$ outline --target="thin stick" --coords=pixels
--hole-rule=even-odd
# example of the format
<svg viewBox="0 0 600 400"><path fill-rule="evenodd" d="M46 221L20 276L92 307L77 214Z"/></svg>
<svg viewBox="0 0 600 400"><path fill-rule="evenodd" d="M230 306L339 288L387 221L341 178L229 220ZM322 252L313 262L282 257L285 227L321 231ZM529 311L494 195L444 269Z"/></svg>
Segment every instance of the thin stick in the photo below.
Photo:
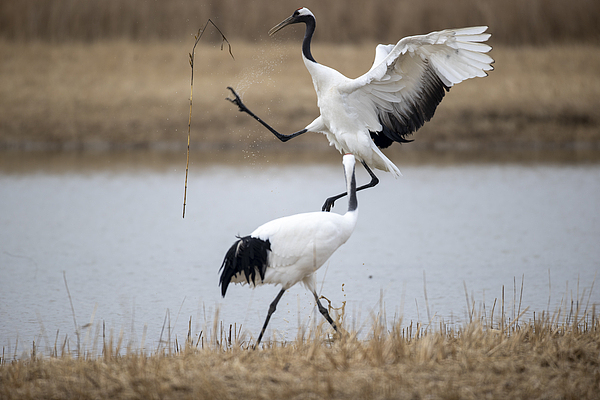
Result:
<svg viewBox="0 0 600 400"><path fill-rule="evenodd" d="M173 332L178 320L180 314L186 298L186 296L184 296L184 298L181 304L177 314L176 319L172 328Z"/></svg>
<svg viewBox="0 0 600 400"><path fill-rule="evenodd" d="M424 295L426 306L427 313L428 319L428 324L431 324L430 309L429 307L427 294L426 287L426 274L424 269L423 272L423 279L424 291Z"/></svg>
<svg viewBox="0 0 600 400"><path fill-rule="evenodd" d="M80 348L80 344L79 329L76 320L74 308L67 282L66 273L67 272L63 271L63 277L66 289L70 303L75 328L75 332L77 337L77 343L78 357L80 354L79 355Z"/></svg>
<svg viewBox="0 0 600 400"><path fill-rule="evenodd" d="M470 311L470 304L469 299L468 292L466 284L466 281L463 280L463 284L466 298L467 310L470 324L472 321L472 315Z"/></svg>
<svg viewBox="0 0 600 400"><path fill-rule="evenodd" d="M522 303L523 288L524 280L524 275L523 273L522 278L520 294L519 303L518 308L517 315L521 315L520 311ZM518 320L518 317L517 318Z"/></svg>
<svg viewBox="0 0 600 400"><path fill-rule="evenodd" d="M199 29L198 33L195 37L195 42L191 53L189 53L189 61L191 69L190 108L189 112L187 145L186 168L184 191L183 212L182 218L185 218L185 213L187 194L187 186L189 167L190 141L192 110L193 84L194 61L195 55L195 49L206 28L210 22L222 37L221 50L223 50L223 44L225 41L228 45L229 53L233 59L234 57L231 50L231 46L229 42L220 30L211 19L208 19L203 28Z"/></svg>
<svg viewBox="0 0 600 400"><path fill-rule="evenodd" d="M162 339L165 328L165 326L167 322L167 318L169 311L168 307L166 310L166 311L160 335L159 340L158 348L160 349L161 346L163 342Z"/></svg>

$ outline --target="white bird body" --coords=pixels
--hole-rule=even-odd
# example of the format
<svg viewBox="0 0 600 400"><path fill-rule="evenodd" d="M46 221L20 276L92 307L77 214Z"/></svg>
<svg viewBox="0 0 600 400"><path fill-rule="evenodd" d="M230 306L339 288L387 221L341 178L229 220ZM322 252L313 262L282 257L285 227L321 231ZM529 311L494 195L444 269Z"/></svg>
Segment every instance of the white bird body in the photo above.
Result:
<svg viewBox="0 0 600 400"><path fill-rule="evenodd" d="M222 295L225 296L229 283L246 283L254 287L263 284L278 284L282 287L280 293L273 302L257 343L259 342L277 303L285 291L297 283L302 282L313 294L320 311L336 330L337 328L324 307L320 304L316 290L315 273L351 235L356 225L358 214L358 204L356 194L355 165L355 157L348 153L343 159L347 190L349 195L348 210L344 215L326 212L314 212L298 214L276 219L261 225L248 236L240 237L228 250L222 264L220 282Z"/></svg>
<svg viewBox="0 0 600 400"><path fill-rule="evenodd" d="M286 290L301 280L310 291L315 291L314 274L351 235L357 222L358 212L356 194L353 195L354 204L349 204L348 211L344 214L321 212L301 213L272 220L256 228L249 236L239 239L231 248L223 263L223 275L221 280L223 295L229 282L238 283L247 283L253 286L264 284L279 284ZM354 172L355 158L351 155L345 155L344 162L348 193L356 190ZM251 242L260 243L267 252L262 258L257 256L245 266L240 258L246 249L251 247ZM250 274L256 268L258 275L251 278Z"/></svg>
<svg viewBox="0 0 600 400"><path fill-rule="evenodd" d="M492 47L479 43L488 39L490 35L483 33L488 27L471 27L430 33L426 35L406 37L394 45L377 45L374 64L367 73L355 79L351 79L331 68L311 60L303 53L303 61L312 78L321 115L305 128L307 131L324 133L332 146L342 153L352 153L359 160L374 168L390 172L395 176L400 176L400 171L377 147L371 136L371 132L381 132L383 128L380 116L389 114L406 119L414 112L413 105L424 99L422 91L444 89L432 87L437 83L435 79L428 80L428 74L434 73L447 89L469 78L486 76L494 60L486 54Z"/></svg>
<svg viewBox="0 0 600 400"><path fill-rule="evenodd" d="M333 213L315 212L299 214L284 217L265 223L252 232L249 236L263 240L268 240L271 244L271 249L268 255L268 266L263 279L251 284L280 284L286 289L301 281L302 281L309 291L315 291L315 284L314 274L351 235L356 224L357 216L357 210L343 215ZM246 279L241 272L232 278L232 282L245 283Z"/></svg>
<svg viewBox="0 0 600 400"><path fill-rule="evenodd" d="M369 128L378 122L372 118L371 113L365 113L364 107L352 99L351 93L346 88L350 87L353 81L334 69L309 60L303 55L304 62L313 79L313 83L317 97L317 104L320 110L320 116L305 128L307 131L321 133L326 136L331 146L335 147L340 153L351 153L360 161L365 161L368 165L378 169L391 172L396 176L400 176L400 171L377 147L369 135Z"/></svg>
<svg viewBox="0 0 600 400"><path fill-rule="evenodd" d="M332 68L317 63L311 54L310 45L316 25L316 19L310 10L302 8L270 30L271 35L289 24L306 23L306 29L302 47L303 62L311 76L316 94L320 115L303 129L290 135L280 134L247 108L232 88L235 99L228 99L238 106L240 111L248 113L281 140L285 141L309 131L324 134L331 145L343 154L351 153L362 163L371 176L371 182L358 188L360 190L375 186L379 181L369 167L391 172L396 178L401 175L400 170L380 151L395 142L411 142L405 138L419 129L424 123L432 118L438 105L452 86L467 79L486 76L494 61L487 53L492 48L484 43L490 36L486 26L452 29L403 38L394 45L377 45L372 67L364 74L352 80ZM327 199L322 209L328 211L336 200L346 194L342 193Z"/></svg>

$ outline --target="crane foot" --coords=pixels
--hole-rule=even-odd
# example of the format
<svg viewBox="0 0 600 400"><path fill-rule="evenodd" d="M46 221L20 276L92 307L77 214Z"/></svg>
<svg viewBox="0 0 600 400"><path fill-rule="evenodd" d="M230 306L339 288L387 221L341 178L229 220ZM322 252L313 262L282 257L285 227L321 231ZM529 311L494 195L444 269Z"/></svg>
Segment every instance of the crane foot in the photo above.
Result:
<svg viewBox="0 0 600 400"><path fill-rule="evenodd" d="M232 87L227 87L232 93L234 97L233 99L232 99L228 97L226 99L239 107L239 111L248 113L249 109L244 105L239 96Z"/></svg>

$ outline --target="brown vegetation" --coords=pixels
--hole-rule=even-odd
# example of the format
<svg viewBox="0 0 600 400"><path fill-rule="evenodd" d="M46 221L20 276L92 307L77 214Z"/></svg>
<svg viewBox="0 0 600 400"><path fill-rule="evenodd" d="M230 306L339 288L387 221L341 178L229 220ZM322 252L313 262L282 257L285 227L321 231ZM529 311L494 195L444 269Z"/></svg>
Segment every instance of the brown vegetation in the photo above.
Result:
<svg viewBox="0 0 600 400"><path fill-rule="evenodd" d="M39 42L24 44L0 41L0 111L0 149L45 149L142 147L163 146L181 148L186 144L189 105L190 71L187 59L193 40L185 44L163 42L138 44L124 41L104 42L87 45L76 43L50 45ZM534 148L548 146L556 148L597 148L600 141L600 46L579 46L525 47L496 47L491 53L496 61L494 69L487 78L469 80L452 89L441 104L434 118L414 135L415 143L403 146L392 146L391 151L404 151L416 148ZM217 149L248 146L260 143L277 146L272 135L223 99L229 95L226 86L232 85L241 93L249 107L282 132L292 132L305 126L318 115L312 82L301 61L299 43L285 44L275 40L258 45L232 42L235 61L217 45L202 44L197 50L191 147ZM319 61L338 69L350 77L356 77L369 68L374 52L374 43L357 46L324 44L315 46L313 53ZM307 146L330 151L322 135L304 135L285 146Z"/></svg>
<svg viewBox="0 0 600 400"><path fill-rule="evenodd" d="M187 58L196 32L211 17L232 42L236 61L217 48L220 37L210 26L197 52L192 147L212 149L277 145L264 129L223 100L228 94L225 87L231 85L244 95L248 106L283 132L295 131L307 125L318 113L310 78L299 58L298 30L290 29L274 39L265 37L267 30L299 5L285 1L279 2L226 0L214 2L183 0L175 2L136 0L53 0L43 1L26 0L0 3L0 149L182 148L186 142L190 71ZM600 146L600 23L600 3L587 0L511 0L401 1L375 0L368 2L333 0L326 3L308 0L303 5L313 8L319 20L314 53L318 60L354 78L370 67L376 42L393 42L404 36L438 29L478 24L489 24L496 69L486 78L467 81L452 89L432 120L415 135L416 142L401 149L555 148L596 149ZM321 137L304 135L286 147L327 149ZM393 146L389 151L399 151L400 146Z"/></svg>
<svg viewBox="0 0 600 400"><path fill-rule="evenodd" d="M338 399L418 399L425 398L448 399L596 399L600 389L600 323L593 314L561 323L543 316L522 325L517 320L490 325L481 320L455 330L441 325L438 331L396 327L386 330L375 321L368 339L359 340L353 331L332 339L322 332L308 338L301 333L296 341L288 343L268 343L260 350L253 352L245 341L225 335L212 341L189 340L176 351L161 350L149 356L133 350L122 356L109 345L100 357L86 356L78 358L69 355L42 357L33 353L29 358L1 363L0 368L0 396L4 399L79 398L123 398L266 399L325 398Z"/></svg>
<svg viewBox="0 0 600 400"><path fill-rule="evenodd" d="M404 36L448 28L475 25L489 25L494 35L492 44L547 44L559 42L587 42L597 43L600 38L600 26L597 22L600 14L600 3L592 0L423 0L419 1L385 0L356 1L340 0L307 0L299 1L239 0L204 1L194 0L162 1L135 0L22 0L0 2L0 38L12 40L38 40L54 42L71 41L94 41L106 39L126 39L139 40L172 39L181 40L193 34L210 17L233 39L251 41L265 36L268 29L299 7L307 6L316 13L319 25L316 40L331 42L394 41Z"/></svg>

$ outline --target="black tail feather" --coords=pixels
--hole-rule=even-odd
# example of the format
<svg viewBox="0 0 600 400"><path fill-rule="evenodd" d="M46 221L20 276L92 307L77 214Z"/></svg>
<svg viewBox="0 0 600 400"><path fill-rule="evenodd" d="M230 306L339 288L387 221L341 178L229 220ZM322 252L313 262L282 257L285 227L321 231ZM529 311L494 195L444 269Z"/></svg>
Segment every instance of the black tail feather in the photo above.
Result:
<svg viewBox="0 0 600 400"><path fill-rule="evenodd" d="M239 238L230 248L227 252L223 261L220 271L222 271L220 278L220 282L222 295L224 297L231 279L239 273L243 273L247 282L255 284L257 270L259 274L261 281L264 279L268 260L268 253L270 250L270 244L269 240L264 240L248 236Z"/></svg>

